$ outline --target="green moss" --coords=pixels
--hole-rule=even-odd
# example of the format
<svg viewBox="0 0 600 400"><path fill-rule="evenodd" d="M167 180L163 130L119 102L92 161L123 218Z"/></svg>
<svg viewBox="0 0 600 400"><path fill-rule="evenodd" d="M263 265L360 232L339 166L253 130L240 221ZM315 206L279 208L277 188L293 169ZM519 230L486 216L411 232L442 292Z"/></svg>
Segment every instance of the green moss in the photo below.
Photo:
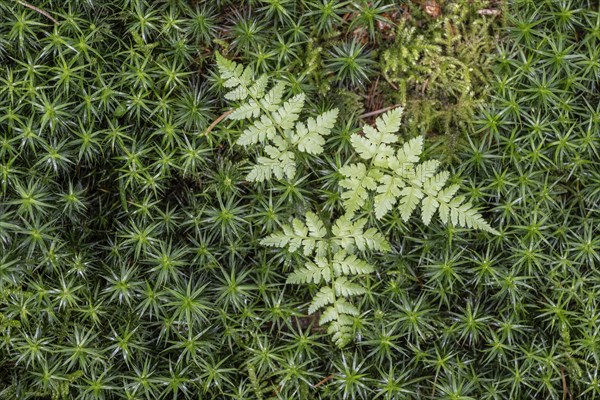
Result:
<svg viewBox="0 0 600 400"><path fill-rule="evenodd" d="M381 65L383 75L393 89L388 94L392 102L405 105L409 119L408 132L427 135L433 143L440 146L439 151L446 156L455 157L457 146L467 135L471 129L470 124L481 107L488 101L489 83L492 78L492 62L502 23L500 18L478 14L488 2L461 1L444 1L438 15L429 15L416 6L407 6L408 14L399 21L393 45L382 52Z"/></svg>
<svg viewBox="0 0 600 400"><path fill-rule="evenodd" d="M600 247L600 180L599 9L596 1L516 0L507 3L502 17L481 16L477 10L499 8L498 1L474 2L453 11L459 1L438 1L443 10L437 19L424 12L422 1L254 0L185 1L181 0L26 1L0 0L0 398L7 399L371 399L424 398L529 399L596 398L600 397L598 314ZM361 116L405 101L404 137L425 134L431 153L453 154L449 184L464 179L468 199L485 206L484 217L500 234L495 236L449 227L433 220L429 226L403 219L397 208L378 220L369 203L361 213L391 243L391 252L369 256L377 271L360 278L366 292L355 300L362 313L351 320L356 340L340 351L330 341L317 316L307 316L308 304L318 291L314 285L288 286L285 278L303 261L296 253L260 247L259 242L310 209L338 218L342 205L339 170L353 153L351 137L374 118ZM226 90L214 67L214 51L290 83L290 93L306 92L305 118L340 105L339 122L328 137L320 156L300 155L301 173L292 180L253 185L245 180L249 159L258 156L260 149L238 150L239 127L227 120L209 127L228 107L222 100ZM416 48L419 57L400 53L401 48ZM381 72L396 86L405 81L405 91L393 89ZM403 35L415 28L410 41Z"/></svg>

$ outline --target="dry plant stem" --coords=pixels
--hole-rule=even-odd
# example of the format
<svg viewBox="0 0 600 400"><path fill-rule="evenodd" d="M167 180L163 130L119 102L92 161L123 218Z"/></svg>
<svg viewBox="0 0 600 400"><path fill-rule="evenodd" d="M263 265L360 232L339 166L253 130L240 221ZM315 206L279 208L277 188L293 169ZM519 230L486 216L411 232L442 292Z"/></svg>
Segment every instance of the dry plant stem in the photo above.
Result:
<svg viewBox="0 0 600 400"><path fill-rule="evenodd" d="M393 89L398 90L399 90L398 86L391 81L387 75L388 74L384 74L386 73L382 74L384 78Z"/></svg>
<svg viewBox="0 0 600 400"><path fill-rule="evenodd" d="M317 387L321 386L330 380L335 376L335 374L331 374L319 382L315 385L314 384L314 388L319 388Z"/></svg>
<svg viewBox="0 0 600 400"><path fill-rule="evenodd" d="M363 119L378 115L391 110L400 106L402 106L400 104L396 104L391 106L376 110L366 113L361 115L360 118Z"/></svg>
<svg viewBox="0 0 600 400"><path fill-rule="evenodd" d="M47 12L24 1L18 0L17 2L25 7L26 7L46 17L52 21L56 24L59 24L59 21L54 18Z"/></svg>
<svg viewBox="0 0 600 400"><path fill-rule="evenodd" d="M379 78L378 76L374 84L374 85L371 86L369 94L369 99L368 97L369 103L369 109L373 109L375 106L376 105L374 100L377 89L379 82Z"/></svg>
<svg viewBox="0 0 600 400"><path fill-rule="evenodd" d="M221 115L211 123L204 133L205 136L209 136L207 135L224 119L234 111L235 110L228 110Z"/></svg>
<svg viewBox="0 0 600 400"><path fill-rule="evenodd" d="M569 398L572 399L572 396L568 388L565 372L564 368L561 368L561 372L563 391L563 395L562 399L565 400L566 400L567 396L568 394L569 396Z"/></svg>

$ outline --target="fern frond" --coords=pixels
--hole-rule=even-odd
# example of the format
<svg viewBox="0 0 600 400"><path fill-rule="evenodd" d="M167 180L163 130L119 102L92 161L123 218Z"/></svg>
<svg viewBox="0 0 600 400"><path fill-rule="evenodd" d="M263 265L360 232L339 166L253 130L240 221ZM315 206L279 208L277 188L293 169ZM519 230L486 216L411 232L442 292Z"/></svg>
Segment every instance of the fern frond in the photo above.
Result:
<svg viewBox="0 0 600 400"><path fill-rule="evenodd" d="M332 336L332 339L339 348L343 347L353 339L353 316L359 315L359 310L353 305L342 298L336 301L334 305L327 308L322 315L319 322L321 325L328 324L327 333Z"/></svg>
<svg viewBox="0 0 600 400"><path fill-rule="evenodd" d="M371 273L376 269L352 252L356 250L388 251L390 247L383 235L374 228L365 229L367 218L353 221L344 216L339 218L329 232L321 219L315 213L307 212L305 222L295 218L291 224L284 225L281 232L273 234L262 240L261 244L268 246L286 248L293 252L303 249L304 256L309 257L288 276L287 283L294 284L323 284L311 302L308 311L311 314L323 309L320 324L330 324L329 329L337 345L342 346L352 340L352 324L348 316L355 316L359 314L358 308L349 302L347 298L364 294L367 290L361 284L348 278Z"/></svg>
<svg viewBox="0 0 600 400"><path fill-rule="evenodd" d="M420 159L423 149L423 136L418 136L413 138L407 142L397 151L396 158L390 166L393 170L399 169L405 164L411 165L417 163Z"/></svg>
<svg viewBox="0 0 600 400"><path fill-rule="evenodd" d="M357 247L360 251L364 251L368 250L386 252L390 251L391 247L389 243L383 234L379 232L376 228L369 228L361 235L355 237L355 242Z"/></svg>
<svg viewBox="0 0 600 400"><path fill-rule="evenodd" d="M444 187L450 176L450 173L447 171L442 171L424 181L423 186L423 190L427 193L435 197L442 189ZM459 186L456 184L456 188L458 191Z"/></svg>
<svg viewBox="0 0 600 400"><path fill-rule="evenodd" d="M335 307L328 307L327 309L323 311L319 320L319 324L321 325L325 325L332 322L332 321L336 321L341 316Z"/></svg>
<svg viewBox="0 0 600 400"><path fill-rule="evenodd" d="M250 65L245 68L241 65L231 60L227 59L217 52L216 55L216 61L220 76L225 80L224 87L232 90L225 95L225 98L229 100L243 100L249 95L248 87L252 84L252 80L254 73Z"/></svg>
<svg viewBox="0 0 600 400"><path fill-rule="evenodd" d="M351 142L355 149L364 160L373 160L374 165L379 166L382 164L386 166L386 160L393 155L393 148L388 144L396 143L398 139L397 131L399 130L402 113L402 108L397 108L380 116L376 121L377 129L368 125L363 126L364 136L356 134L351 137Z"/></svg>
<svg viewBox="0 0 600 400"><path fill-rule="evenodd" d="M284 81L278 81L266 94L260 101L260 103L264 109L268 112L274 112L278 108L281 103L285 88L286 86Z"/></svg>
<svg viewBox="0 0 600 400"><path fill-rule="evenodd" d="M355 247L362 251L370 250L377 251L388 251L390 247L384 236L374 228L364 231L364 227L367 222L366 218L360 219L353 222L346 216L341 216L336 222L332 228L332 232L333 236L332 241L337 245L347 251L352 251Z"/></svg>
<svg viewBox="0 0 600 400"><path fill-rule="evenodd" d="M236 120L241 120L253 118L257 118L260 116L261 110L259 103L255 99L251 99L246 103L242 104L229 115L229 119Z"/></svg>
<svg viewBox="0 0 600 400"><path fill-rule="evenodd" d="M305 94L298 94L285 102L273 113L271 118L273 119L275 125L284 130L292 129L294 127L294 123L298 120L300 112L301 112L304 106L305 100Z"/></svg>
<svg viewBox="0 0 600 400"><path fill-rule="evenodd" d="M446 186L450 176L448 171L439 171L440 163L436 160L420 161L423 150L423 138L419 136L400 145L398 133L402 117L402 109L398 108L382 114L372 126L364 126L362 133L352 135L350 141L361 161L343 165L340 169L343 206L345 214L330 224L312 212L307 212L303 220L295 218L280 231L261 240L262 245L287 249L292 253L302 252L302 264L297 266L287 279L289 284L316 284L320 288L308 307L308 313L322 312L320 319L322 325L328 324L328 332L339 347L353 340L354 318L361 312L347 299L365 294L367 290L358 280L361 275L372 273L376 268L356 255L368 252L388 252L391 247L385 236L375 228L367 226L368 218L353 219L357 212L366 208L367 202L372 201L376 219L381 219L396 207L406 222L420 206L422 222L427 226L438 211L441 222L467 227L481 229L495 233L473 206L462 197L456 197L458 185ZM331 133L338 115L336 109L300 121L307 97L301 93L290 97L286 96L285 83L277 82L268 90L269 80L264 74L254 81L254 72L218 55L219 70L230 91L226 97L239 102L228 117L245 125L236 145L257 147L259 154L247 177L249 181L261 181L292 179L297 173L296 161L307 157L296 157L300 153L319 155L324 151L325 137Z"/></svg>
<svg viewBox="0 0 600 400"><path fill-rule="evenodd" d="M232 78L239 78L242 74L244 70L242 65L240 65L234 61L228 59L224 57L218 52L215 53L216 61L220 77L226 80L225 85L226 87L230 87L231 83L226 83Z"/></svg>
<svg viewBox="0 0 600 400"><path fill-rule="evenodd" d="M250 86L249 91L250 96L254 99L261 99L265 94L266 89L269 81L269 77L265 74L263 74Z"/></svg>
<svg viewBox="0 0 600 400"><path fill-rule="evenodd" d="M351 138L351 143L358 155L365 160L370 160L376 156L377 150L377 146L368 139L367 137L355 134Z"/></svg>
<svg viewBox="0 0 600 400"><path fill-rule="evenodd" d="M423 199L422 203L421 214L424 225L429 225L433 216L440 204L433 196L428 196Z"/></svg>
<svg viewBox="0 0 600 400"><path fill-rule="evenodd" d="M328 334L332 335L332 339L337 346L341 348L350 342L351 342L354 336L353 327L352 328L353 323L352 319L342 314L338 320L331 324L328 329Z"/></svg>
<svg viewBox="0 0 600 400"><path fill-rule="evenodd" d="M381 142L384 143L394 143L398 141L397 133L400 128L403 111L403 108L399 107L394 109L389 112L383 114L376 119L376 124L377 130L382 137Z"/></svg>
<svg viewBox="0 0 600 400"><path fill-rule="evenodd" d="M458 191L460 189L460 185L454 184L444 189L439 191L438 195L438 199L443 203L448 203L454 196Z"/></svg>
<svg viewBox="0 0 600 400"><path fill-rule="evenodd" d="M376 128L368 126L363 127L364 136L354 134L351 139L351 143L361 158L372 161L368 167L364 162L343 166L338 170L344 178L339 184L345 190L341 195L347 218L352 218L358 210L362 209L372 196L376 219L380 219L397 206L403 220L407 222L416 209L420 206L422 223L429 225L438 208L442 223L450 223L457 226L479 229L493 233L497 233L470 204L462 204L464 201L453 199L459 187L452 185L444 189L450 175L448 171L438 171L441 163L436 160L419 161L423 150L423 137L416 137L403 144L399 149L395 150L390 146L398 141L395 132L399 129L402 109L396 109L386 113L376 121Z"/></svg>
<svg viewBox="0 0 600 400"><path fill-rule="evenodd" d="M247 87L239 85L241 86L237 86L232 90L224 95L225 99L232 101L241 100L243 100L247 98L249 93L248 92Z"/></svg>
<svg viewBox="0 0 600 400"><path fill-rule="evenodd" d="M271 158L263 157L259 157L257 160L258 164L254 165L246 178L250 181L260 182L269 180L274 176L278 179L282 179L286 176L289 180L294 177L296 172L295 154L289 151L281 151L271 146Z"/></svg>
<svg viewBox="0 0 600 400"><path fill-rule="evenodd" d="M328 323L334 321L339 324L341 322L344 326L348 320L343 316L356 316L360 314L358 308L343 298L338 298L332 306L327 308L322 314L319 323L323 325Z"/></svg>
<svg viewBox="0 0 600 400"><path fill-rule="evenodd" d="M484 220L482 216L470 202L462 204L465 199L463 196L459 196L449 202L439 204L439 210L440 218L443 223L447 223L449 219L453 225L476 229L483 230L498 236L499 232L493 228Z"/></svg>
<svg viewBox="0 0 600 400"><path fill-rule="evenodd" d="M399 204L400 204L400 208L401 216L404 221L408 221L408 220L414 211L417 207L420 201L423 197L423 192L417 188L410 186L412 187L406 187L401 191L400 196L401 196Z"/></svg>
<svg viewBox="0 0 600 400"><path fill-rule="evenodd" d="M347 216L339 217L332 228L332 233L335 238L335 243L345 250L350 251L354 250L355 240L356 237L362 235L362 229L366 223L366 219L362 219L358 220L353 223Z"/></svg>
<svg viewBox="0 0 600 400"><path fill-rule="evenodd" d="M390 175L385 175L378 181L382 184L376 188L377 194L374 199L374 206L376 218L381 219L386 214L393 209L398 197L400 196L401 190L405 185L403 180Z"/></svg>
<svg viewBox="0 0 600 400"><path fill-rule="evenodd" d="M428 160L416 166L415 171L415 176L411 182L418 187L422 187L424 182L430 178L433 177L439 167L440 162L436 160Z"/></svg>
<svg viewBox="0 0 600 400"><path fill-rule="evenodd" d="M324 137L330 134L338 115L337 109L330 110L314 118L310 117L304 122L298 120L304 108L306 97L301 93L284 100L286 84L279 80L267 91L269 80L265 74L254 80L254 73L250 67L245 68L217 53L216 57L219 73L225 81L224 86L231 89L225 96L226 99L239 102L228 117L232 120L249 122L235 143L241 146L263 145L262 150L268 154L269 158L260 156L248 175L247 180L260 182L275 179L292 179L296 173L296 152L318 155L322 153L325 141Z"/></svg>
<svg viewBox="0 0 600 400"><path fill-rule="evenodd" d="M308 239L308 229L302 221L298 219L294 219L291 226L286 224L282 226L282 232L275 233L261 240L260 245L283 248L287 247L290 252L295 252L301 247L304 241Z"/></svg>

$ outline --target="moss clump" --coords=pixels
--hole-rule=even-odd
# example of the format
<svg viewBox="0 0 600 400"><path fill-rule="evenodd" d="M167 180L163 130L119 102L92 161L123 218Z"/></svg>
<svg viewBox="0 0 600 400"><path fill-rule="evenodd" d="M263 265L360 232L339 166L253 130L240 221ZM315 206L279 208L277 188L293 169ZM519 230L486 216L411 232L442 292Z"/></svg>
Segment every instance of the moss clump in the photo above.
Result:
<svg viewBox="0 0 600 400"><path fill-rule="evenodd" d="M383 51L381 58L382 73L393 90L390 94L391 101L405 105L409 119L408 131L412 134L417 133L430 136L432 143L436 143L446 155L453 156L460 140L465 138L470 130L469 124L488 99L490 81L492 77L492 64L502 22L496 15L500 10L485 8L490 6L489 2L460 0L440 2L426 2L424 6L415 4L406 6L405 14L400 17L393 44ZM481 10L493 13L488 15Z"/></svg>

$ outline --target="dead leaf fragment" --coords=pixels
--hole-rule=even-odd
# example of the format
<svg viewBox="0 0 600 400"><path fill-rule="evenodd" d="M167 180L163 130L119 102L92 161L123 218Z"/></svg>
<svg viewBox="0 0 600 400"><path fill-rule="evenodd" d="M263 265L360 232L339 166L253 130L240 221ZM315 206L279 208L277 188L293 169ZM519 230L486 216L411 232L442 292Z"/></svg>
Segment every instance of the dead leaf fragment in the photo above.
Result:
<svg viewBox="0 0 600 400"><path fill-rule="evenodd" d="M427 0L424 5L424 11L430 16L434 18L436 18L440 16L441 12L441 7L439 3L437 1L433 0Z"/></svg>
<svg viewBox="0 0 600 400"><path fill-rule="evenodd" d="M477 11L477 13L480 15L497 16L501 14L501 11L497 9L482 9Z"/></svg>

